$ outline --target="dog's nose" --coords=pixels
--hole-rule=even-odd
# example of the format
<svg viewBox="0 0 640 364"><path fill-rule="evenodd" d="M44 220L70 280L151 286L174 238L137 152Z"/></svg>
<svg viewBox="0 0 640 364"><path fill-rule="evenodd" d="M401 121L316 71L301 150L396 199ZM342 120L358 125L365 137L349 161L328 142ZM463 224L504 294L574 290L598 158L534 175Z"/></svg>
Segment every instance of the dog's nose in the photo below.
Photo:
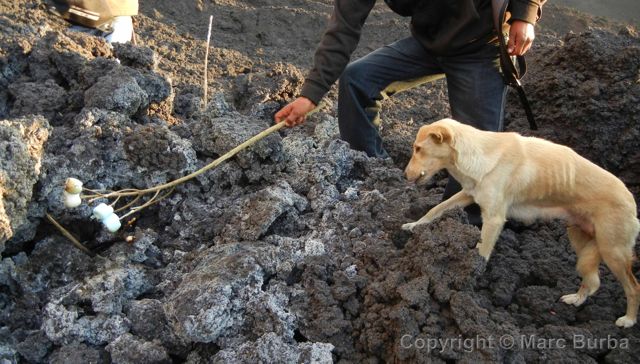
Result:
<svg viewBox="0 0 640 364"><path fill-rule="evenodd" d="M414 182L427 174L426 173L423 169L418 173L414 172L416 171L411 171L408 167L404 170L404 175L407 180L411 182Z"/></svg>

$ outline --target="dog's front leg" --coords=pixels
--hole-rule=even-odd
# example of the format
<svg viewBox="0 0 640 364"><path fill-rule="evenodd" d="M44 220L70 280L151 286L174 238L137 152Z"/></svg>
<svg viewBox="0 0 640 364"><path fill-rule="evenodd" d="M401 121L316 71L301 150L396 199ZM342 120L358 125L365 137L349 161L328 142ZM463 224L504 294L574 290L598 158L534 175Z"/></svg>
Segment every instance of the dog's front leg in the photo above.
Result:
<svg viewBox="0 0 640 364"><path fill-rule="evenodd" d="M506 214L498 213L486 213L483 208L482 214L483 224L481 232L481 241L476 246L480 255L488 261L498 238L502 230L506 220Z"/></svg>
<svg viewBox="0 0 640 364"><path fill-rule="evenodd" d="M442 202L433 208L429 211L425 215L415 222L402 225L402 230L412 231L415 226L429 223L438 218L445 212L452 209L465 207L469 205L474 202L472 197L464 192L465 191L460 191L452 196L448 199Z"/></svg>

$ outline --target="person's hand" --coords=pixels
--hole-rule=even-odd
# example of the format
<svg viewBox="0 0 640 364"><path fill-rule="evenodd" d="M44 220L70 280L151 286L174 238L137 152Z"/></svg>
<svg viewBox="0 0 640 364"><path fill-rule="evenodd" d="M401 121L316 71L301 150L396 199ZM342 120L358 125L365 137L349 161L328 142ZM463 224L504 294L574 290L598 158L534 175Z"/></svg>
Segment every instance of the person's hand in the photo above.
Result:
<svg viewBox="0 0 640 364"><path fill-rule="evenodd" d="M274 117L276 122L284 121L288 127L292 127L303 123L307 114L308 113L313 110L316 106L311 100L302 96L297 98L277 112Z"/></svg>
<svg viewBox="0 0 640 364"><path fill-rule="evenodd" d="M510 27L509 38L507 48L509 55L516 56L524 55L531 47L535 36L534 26L532 24L519 20L514 20Z"/></svg>

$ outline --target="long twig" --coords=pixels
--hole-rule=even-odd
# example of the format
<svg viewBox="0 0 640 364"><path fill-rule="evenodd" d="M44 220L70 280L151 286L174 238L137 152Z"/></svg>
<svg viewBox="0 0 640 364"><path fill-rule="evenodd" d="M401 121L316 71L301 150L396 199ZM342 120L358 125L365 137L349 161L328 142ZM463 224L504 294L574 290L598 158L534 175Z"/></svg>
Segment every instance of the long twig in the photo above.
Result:
<svg viewBox="0 0 640 364"><path fill-rule="evenodd" d="M143 209L148 207L161 201L167 197L173 192L175 188L172 188L167 192L158 198L160 191L157 191L151 199L142 205L131 208L131 211L120 217L120 220L124 220L127 217L142 210Z"/></svg>
<svg viewBox="0 0 640 364"><path fill-rule="evenodd" d="M126 209L135 204L142 196L143 195L137 195L134 199L125 205L115 210L114 209L114 213L117 213Z"/></svg>
<svg viewBox="0 0 640 364"><path fill-rule="evenodd" d="M212 26L212 22L213 16L210 16L207 37L206 48L204 62L204 68L203 91L203 109L206 110L208 102L208 57L210 45L210 41Z"/></svg>
<svg viewBox="0 0 640 364"><path fill-rule="evenodd" d="M202 168L190 174L164 184L141 190L125 190L110 192L100 197L107 198L118 196L129 196L142 195L151 193L176 186L196 177L228 160L243 150L249 147L273 133L283 128L286 124L283 122L279 122L266 129L252 137ZM319 111L323 104L321 104L306 115L307 117Z"/></svg>
<svg viewBox="0 0 640 364"><path fill-rule="evenodd" d="M143 209L161 201L172 193L176 186L196 177L228 160L243 150L249 147L273 133L283 128L286 124L281 121L262 131L229 151L220 157L198 170L190 174L170 182L164 184L141 190L135 189L124 189L116 191L108 190L101 190L105 192L104 194L99 190L84 189L92 193L92 195L84 195L83 198L88 198L90 202L99 199L117 198L110 206L115 206L121 197L134 196L134 199L122 207L116 210L116 212L129 208L131 210L118 219L121 220ZM97 256L84 246L71 234L55 220L52 216L47 213L46 217L61 233L77 247L92 257ZM132 207L142 196L151 193L155 193L148 201L139 206ZM309 116L319 111L323 107L322 103L306 115ZM170 189L169 191L160 196L160 192L166 189Z"/></svg>
<svg viewBox="0 0 640 364"><path fill-rule="evenodd" d="M47 218L60 232L78 248L93 258L95 254L78 241L72 234L61 225L48 213L45 214Z"/></svg>

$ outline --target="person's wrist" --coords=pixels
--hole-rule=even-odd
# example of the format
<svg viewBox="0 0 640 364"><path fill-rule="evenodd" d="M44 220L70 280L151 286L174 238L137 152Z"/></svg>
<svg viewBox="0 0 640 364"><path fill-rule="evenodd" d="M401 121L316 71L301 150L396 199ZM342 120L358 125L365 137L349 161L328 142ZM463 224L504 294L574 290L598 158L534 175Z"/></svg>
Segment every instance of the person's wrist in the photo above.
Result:
<svg viewBox="0 0 640 364"><path fill-rule="evenodd" d="M303 85L297 97L303 96L308 99L312 101L314 105L318 105L320 101L324 96L326 94L327 90L311 80L307 79Z"/></svg>
<svg viewBox="0 0 640 364"><path fill-rule="evenodd" d="M303 96L299 96L299 98L303 99L305 102L313 108L315 108L317 106L315 102L307 97Z"/></svg>

